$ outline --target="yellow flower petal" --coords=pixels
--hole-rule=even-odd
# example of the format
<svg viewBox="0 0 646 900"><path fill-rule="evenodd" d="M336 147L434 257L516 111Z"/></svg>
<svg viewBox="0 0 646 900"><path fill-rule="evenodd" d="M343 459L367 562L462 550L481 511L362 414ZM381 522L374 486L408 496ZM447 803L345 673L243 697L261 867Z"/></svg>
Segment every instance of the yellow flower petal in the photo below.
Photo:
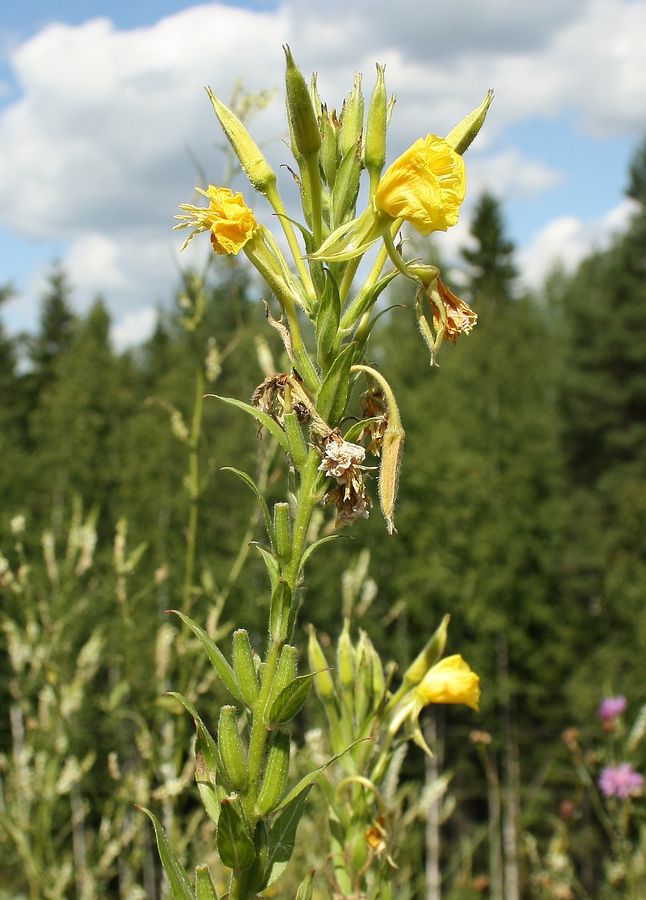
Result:
<svg viewBox="0 0 646 900"><path fill-rule="evenodd" d="M197 207L190 204L181 204L180 208L186 213L175 217L181 221L175 228L192 227L192 232L183 244L181 250L189 243L196 234L210 230L213 249L219 254L237 254L252 237L257 227L257 223L251 210L247 207L241 194L233 192L227 188L222 188L209 185L207 191L196 189L209 200L209 207Z"/></svg>
<svg viewBox="0 0 646 900"><path fill-rule="evenodd" d="M419 139L391 164L380 180L375 196L376 208L394 219L403 218L423 235L439 230L445 231L457 223L459 210L465 194L465 172L463 160L444 139L430 133L424 138Z"/></svg>
<svg viewBox="0 0 646 900"><path fill-rule="evenodd" d="M449 703L464 704L478 711L480 694L479 677L459 655L452 655L441 660L429 670L415 690L418 701L422 705L427 705L433 703Z"/></svg>

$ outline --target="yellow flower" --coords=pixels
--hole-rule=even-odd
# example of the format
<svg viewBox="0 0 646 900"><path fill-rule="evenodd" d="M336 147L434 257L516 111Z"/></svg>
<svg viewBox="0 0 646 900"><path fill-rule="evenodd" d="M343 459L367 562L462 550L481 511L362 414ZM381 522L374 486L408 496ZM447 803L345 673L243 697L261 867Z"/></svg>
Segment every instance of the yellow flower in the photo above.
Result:
<svg viewBox="0 0 646 900"><path fill-rule="evenodd" d="M174 226L174 230L191 226L192 231L182 245L181 251L187 246L196 234L210 230L213 249L218 254L237 254L252 237L258 225L251 210L247 207L241 194L233 192L227 188L222 188L209 185L207 191L197 188L195 189L209 200L209 207L197 207L190 204L180 204L180 208L187 214L174 217L180 220L180 224Z"/></svg>
<svg viewBox="0 0 646 900"><path fill-rule="evenodd" d="M379 182L374 200L376 208L393 219L402 218L409 222L422 234L446 230L457 223L459 208L465 193L465 172L463 160L445 140L429 133L425 138L420 138L389 166Z"/></svg>
<svg viewBox="0 0 646 900"><path fill-rule="evenodd" d="M479 677L463 659L460 655L456 654L442 659L432 667L414 690L416 698L422 707L432 703L439 704L464 704L477 711L479 707L480 692Z"/></svg>

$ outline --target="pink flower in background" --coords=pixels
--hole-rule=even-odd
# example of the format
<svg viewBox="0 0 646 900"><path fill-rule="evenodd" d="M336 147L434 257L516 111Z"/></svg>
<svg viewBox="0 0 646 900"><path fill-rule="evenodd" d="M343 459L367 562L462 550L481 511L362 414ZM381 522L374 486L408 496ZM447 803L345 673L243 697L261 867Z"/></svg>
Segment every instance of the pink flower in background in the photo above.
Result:
<svg viewBox="0 0 646 900"><path fill-rule="evenodd" d="M620 764L603 768L600 774L598 784L603 794L607 797L617 797L623 799L640 794L645 780L642 775L635 771L629 763L620 763Z"/></svg>
<svg viewBox="0 0 646 900"><path fill-rule="evenodd" d="M604 722L608 722L615 719L624 712L627 706L627 699L623 696L617 696L604 698L601 702L597 710L598 717Z"/></svg>

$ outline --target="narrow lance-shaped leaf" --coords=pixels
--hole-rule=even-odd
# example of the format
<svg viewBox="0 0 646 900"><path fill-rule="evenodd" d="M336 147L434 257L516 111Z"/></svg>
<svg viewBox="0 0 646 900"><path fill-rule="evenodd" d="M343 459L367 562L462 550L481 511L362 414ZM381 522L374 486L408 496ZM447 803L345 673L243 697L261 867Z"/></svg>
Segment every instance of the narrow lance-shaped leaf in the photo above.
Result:
<svg viewBox="0 0 646 900"><path fill-rule="evenodd" d="M242 410L257 420L278 442L286 453L288 449L286 438L283 430L273 418L263 411L249 404L234 398L229 398L216 395L205 395L212 396L228 404L236 407Z"/></svg>
<svg viewBox="0 0 646 900"><path fill-rule="evenodd" d="M312 682L317 673L310 673L297 677L281 690L271 706L266 720L269 727L275 727L288 721L298 713L304 704L309 694Z"/></svg>
<svg viewBox="0 0 646 900"><path fill-rule="evenodd" d="M318 413L331 427L335 426L345 410L350 387L350 368L353 362L357 344L352 343L343 349L332 364L322 383L317 400L316 408Z"/></svg>
<svg viewBox="0 0 646 900"><path fill-rule="evenodd" d="M196 867L195 878L195 886L196 900L218 900L218 896L207 865L200 865Z"/></svg>
<svg viewBox="0 0 646 900"><path fill-rule="evenodd" d="M154 827L156 841L161 862L170 886L174 900L195 900L192 888L187 874L174 853L171 847L166 834L160 822L152 812L143 806L136 807L148 816Z"/></svg>
<svg viewBox="0 0 646 900"><path fill-rule="evenodd" d="M269 887L279 878L285 869L293 852L298 825L305 809L305 803L309 789L305 788L302 792L282 807L282 811L274 823L269 834L268 852L265 887Z"/></svg>
<svg viewBox="0 0 646 900"><path fill-rule="evenodd" d="M217 646L209 637L205 631L190 618L178 610L169 610L180 618L193 632L198 638L202 644L212 665L225 686L236 700L243 701L232 669L223 654Z"/></svg>

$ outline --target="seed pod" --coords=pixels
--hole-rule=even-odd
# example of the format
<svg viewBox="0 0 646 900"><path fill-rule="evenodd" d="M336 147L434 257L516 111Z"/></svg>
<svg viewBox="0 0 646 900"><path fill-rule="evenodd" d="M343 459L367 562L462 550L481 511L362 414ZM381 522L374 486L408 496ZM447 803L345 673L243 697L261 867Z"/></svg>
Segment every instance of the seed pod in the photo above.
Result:
<svg viewBox="0 0 646 900"><path fill-rule="evenodd" d="M275 808L283 797L287 783L288 777L290 757L290 737L286 732L278 731L275 737L274 742L268 752L261 784L256 803L256 813L260 816L265 816Z"/></svg>
<svg viewBox="0 0 646 900"><path fill-rule="evenodd" d="M314 687L320 699L324 701L334 699L335 695L335 690L333 678L329 670L329 665L322 648L317 638L313 626L309 626L308 653L308 663L311 670L316 673L314 680Z"/></svg>
<svg viewBox="0 0 646 900"><path fill-rule="evenodd" d="M284 427L290 454L295 465L299 467L303 465L307 457L308 452L307 447L298 418L295 412L291 411L284 414Z"/></svg>
<svg viewBox="0 0 646 900"><path fill-rule="evenodd" d="M259 684L252 650L247 631L239 628L233 635L233 641L232 660L234 672L243 700L248 707L252 708L257 699L259 691Z"/></svg>
<svg viewBox="0 0 646 900"><path fill-rule="evenodd" d="M291 521L290 517L289 504L284 502L279 502L274 505L274 519L273 523L276 551L277 556L279 560L284 561L288 559L291 548Z"/></svg>
<svg viewBox="0 0 646 900"><path fill-rule="evenodd" d="M224 777L233 790L244 790L248 780L248 773L245 748L239 733L235 712L235 707L226 705L221 708L218 724L218 748Z"/></svg>
<svg viewBox="0 0 646 900"><path fill-rule="evenodd" d="M275 698L280 692L284 688L296 677L298 652L295 646L290 645L283 645L272 684L272 689L270 701L268 707Z"/></svg>
<svg viewBox="0 0 646 900"><path fill-rule="evenodd" d="M293 58L289 46L285 45L284 50L286 58L286 91L287 107L291 132L298 154L306 158L318 153L321 143L321 137L309 90L305 81Z"/></svg>
<svg viewBox="0 0 646 900"><path fill-rule="evenodd" d="M462 155L468 148L479 132L485 120L490 105L493 99L494 94L493 90L489 90L482 103L463 118L446 136L445 140L458 154Z"/></svg>
<svg viewBox="0 0 646 900"><path fill-rule="evenodd" d="M393 534L396 530L394 524L394 516L405 433L401 425L395 426L390 419L383 437L379 475L379 497L382 513L386 521L388 533Z"/></svg>

